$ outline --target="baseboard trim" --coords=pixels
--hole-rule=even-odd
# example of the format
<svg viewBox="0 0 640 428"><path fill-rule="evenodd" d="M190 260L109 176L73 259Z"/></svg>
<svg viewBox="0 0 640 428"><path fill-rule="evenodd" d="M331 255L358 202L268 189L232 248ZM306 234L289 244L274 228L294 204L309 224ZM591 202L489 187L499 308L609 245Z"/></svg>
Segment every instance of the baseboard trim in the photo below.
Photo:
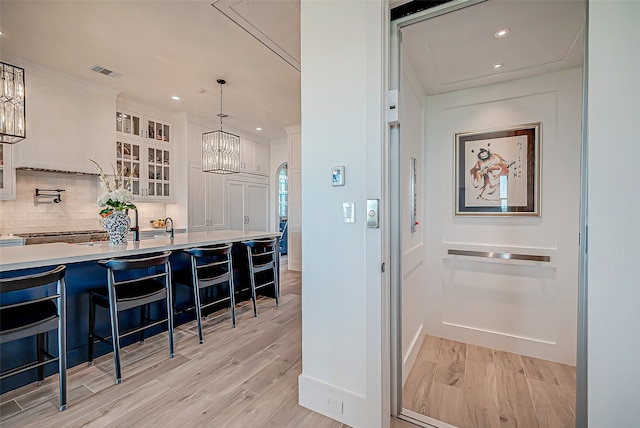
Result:
<svg viewBox="0 0 640 428"><path fill-rule="evenodd" d="M407 353L406 354L403 359L402 380L403 387L413 366L423 342L425 335L423 325L422 323L417 330L413 338Z"/></svg>

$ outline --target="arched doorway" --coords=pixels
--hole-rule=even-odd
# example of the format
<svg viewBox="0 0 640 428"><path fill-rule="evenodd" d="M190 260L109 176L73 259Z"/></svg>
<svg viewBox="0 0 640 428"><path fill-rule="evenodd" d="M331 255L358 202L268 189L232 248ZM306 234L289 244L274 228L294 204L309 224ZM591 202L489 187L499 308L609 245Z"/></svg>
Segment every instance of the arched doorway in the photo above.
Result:
<svg viewBox="0 0 640 428"><path fill-rule="evenodd" d="M286 257L288 246L288 235L287 231L288 221L288 165L286 161L279 166L276 174L277 178L277 211L276 215L278 220L279 230L282 234L280 245L280 249L281 257Z"/></svg>

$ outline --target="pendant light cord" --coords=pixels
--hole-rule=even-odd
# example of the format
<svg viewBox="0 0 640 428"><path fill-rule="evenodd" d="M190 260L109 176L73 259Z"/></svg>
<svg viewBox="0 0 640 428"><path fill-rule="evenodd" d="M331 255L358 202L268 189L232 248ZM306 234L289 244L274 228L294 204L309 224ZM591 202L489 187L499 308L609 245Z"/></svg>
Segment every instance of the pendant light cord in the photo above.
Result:
<svg viewBox="0 0 640 428"><path fill-rule="evenodd" d="M222 131L223 127L223 86L224 80L218 80L218 81L220 88L220 131Z"/></svg>

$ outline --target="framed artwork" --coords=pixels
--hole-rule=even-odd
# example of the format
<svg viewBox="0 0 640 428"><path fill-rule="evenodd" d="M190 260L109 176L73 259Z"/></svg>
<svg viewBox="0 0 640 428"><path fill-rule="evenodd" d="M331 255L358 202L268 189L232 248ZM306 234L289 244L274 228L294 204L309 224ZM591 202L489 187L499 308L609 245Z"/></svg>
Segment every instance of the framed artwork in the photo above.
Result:
<svg viewBox="0 0 640 428"><path fill-rule="evenodd" d="M460 133L455 134L455 215L494 216L540 216L540 140L541 122L484 131Z"/></svg>

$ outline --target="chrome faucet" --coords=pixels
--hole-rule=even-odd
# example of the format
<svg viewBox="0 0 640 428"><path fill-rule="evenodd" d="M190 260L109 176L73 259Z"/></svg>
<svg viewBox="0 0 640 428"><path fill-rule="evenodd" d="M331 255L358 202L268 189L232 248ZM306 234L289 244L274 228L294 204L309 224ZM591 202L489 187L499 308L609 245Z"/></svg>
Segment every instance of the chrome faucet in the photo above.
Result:
<svg viewBox="0 0 640 428"><path fill-rule="evenodd" d="M133 241L135 242L139 242L140 240L140 231L138 217L138 212L136 208L132 209L135 213L134 219L133 221L134 225L130 227L130 231L133 231Z"/></svg>
<svg viewBox="0 0 640 428"><path fill-rule="evenodd" d="M165 217L165 231L169 233L170 233L170 238L173 239L174 237L174 223L172 218L171 217L167 217L166 219ZM170 220L171 226L169 230L168 226L169 228L168 223Z"/></svg>

